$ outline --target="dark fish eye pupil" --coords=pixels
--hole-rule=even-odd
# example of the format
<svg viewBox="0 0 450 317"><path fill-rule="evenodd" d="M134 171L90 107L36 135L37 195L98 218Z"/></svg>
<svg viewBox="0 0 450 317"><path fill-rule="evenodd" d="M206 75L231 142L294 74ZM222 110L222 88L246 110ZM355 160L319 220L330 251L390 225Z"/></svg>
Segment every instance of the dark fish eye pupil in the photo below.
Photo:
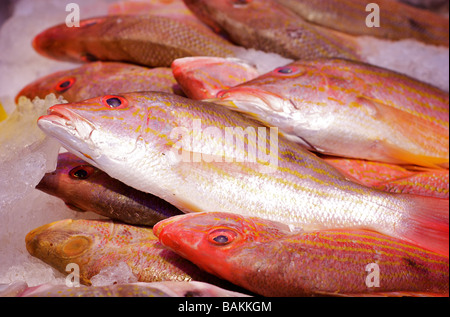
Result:
<svg viewBox="0 0 450 317"><path fill-rule="evenodd" d="M65 88L69 86L70 85L70 81L68 80L66 81L65 81L58 86L61 88Z"/></svg>
<svg viewBox="0 0 450 317"><path fill-rule="evenodd" d="M286 67L287 68L282 68L277 71L280 73L285 74L289 74L293 72L294 71L290 68Z"/></svg>
<svg viewBox="0 0 450 317"><path fill-rule="evenodd" d="M110 98L106 100L106 102L111 108L115 108L121 105L122 103L120 99L119 98L113 97L114 98Z"/></svg>
<svg viewBox="0 0 450 317"><path fill-rule="evenodd" d="M228 242L229 240L227 236L223 235L219 235L213 238L213 240L217 242L218 243L219 243L223 244Z"/></svg>
<svg viewBox="0 0 450 317"><path fill-rule="evenodd" d="M88 177L88 172L86 170L80 169L76 171L72 174L76 177L82 179L84 179Z"/></svg>

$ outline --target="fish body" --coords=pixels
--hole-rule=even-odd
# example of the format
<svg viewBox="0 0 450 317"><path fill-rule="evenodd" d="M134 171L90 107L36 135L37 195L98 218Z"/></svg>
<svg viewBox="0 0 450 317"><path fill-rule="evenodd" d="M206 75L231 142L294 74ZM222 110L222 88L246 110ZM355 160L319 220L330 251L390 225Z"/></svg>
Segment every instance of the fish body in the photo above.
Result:
<svg viewBox="0 0 450 317"><path fill-rule="evenodd" d="M380 23L380 27L368 27L366 23L369 14L374 11L371 6L369 11L366 8L370 2L365 0L326 0L316 1L294 0L275 0L279 3L288 8L297 14L302 18L309 22L342 32L355 35L368 35L393 40L397 40L413 38L423 42L435 45L443 45L448 47L449 43L449 20L445 17L427 10L412 7L395 0L383 0L375 2L379 6Z"/></svg>
<svg viewBox="0 0 450 317"><path fill-rule="evenodd" d="M81 284L91 285L91 278L100 273L101 270L123 262L128 265L138 282L175 281L187 281L194 280L211 282L216 285L220 285L220 280L200 270L194 265L162 246L154 235L151 227L141 227L105 220L78 220L66 219L47 224L32 230L26 236L25 240L27 249L30 254L65 274L70 273L66 269L68 264L77 264L79 268L79 280Z"/></svg>
<svg viewBox="0 0 450 317"><path fill-rule="evenodd" d="M199 100L212 98L216 97L217 93L222 90L227 89L257 77L260 75L256 67L243 60L232 58L208 57L186 57L174 61L171 66L175 78L182 88L185 93L189 98Z"/></svg>
<svg viewBox="0 0 450 317"><path fill-rule="evenodd" d="M434 168L439 167L448 168L449 146L449 98L447 93L403 75L388 70L365 64L336 59L321 59L309 61L297 61L260 76L252 80L218 93L217 98L211 100L252 116L272 126L276 126L286 135L316 152L344 157L363 159L395 164L412 164Z"/></svg>
<svg viewBox="0 0 450 317"><path fill-rule="evenodd" d="M172 216L183 213L180 210L161 199L153 195L136 190L113 178L97 168L87 163L71 153L61 153L58 157L58 161L56 170L50 173L46 173L36 188L46 193L57 197L61 199L71 208L79 211L90 211L109 218L131 224L152 226L159 221Z"/></svg>
<svg viewBox="0 0 450 317"><path fill-rule="evenodd" d="M408 240L440 252L448 253L448 200L408 195L397 195L372 189L352 182L330 165L302 147L278 135L276 129L270 129L233 111L212 103L197 101L171 94L156 92L140 92L91 99L83 102L55 106L49 109L48 115L40 117L37 125L48 135L57 138L67 150L84 159L126 184L142 191L151 193L169 202L184 212L213 211L224 211L270 219L306 229L347 228L365 228Z"/></svg>
<svg viewBox="0 0 450 317"><path fill-rule="evenodd" d="M291 232L287 226L274 222L256 218L227 213L210 212L176 216L158 223L154 228L155 233L163 244L197 265L204 270L263 296L283 296L338 295L342 294L359 296L407 292L411 295L426 293L448 296L449 288L449 264L448 257L436 254L400 240L369 231L359 230L329 230L310 232Z"/></svg>
<svg viewBox="0 0 450 317"><path fill-rule="evenodd" d="M69 102L80 101L107 94L136 91L162 91L183 94L174 77L170 68L159 67L150 69L145 67L123 63L113 62L92 62L70 70L59 71L40 78L25 86L16 96L16 102L20 96L24 96L32 100L36 97L43 99L50 93L54 93L56 96L61 95Z"/></svg>
<svg viewBox="0 0 450 317"><path fill-rule="evenodd" d="M26 289L17 296L24 297L248 297L248 295L223 289L214 285L202 282L194 281L187 282L183 281L173 282L175 281L163 281L161 282L141 282L100 286L88 286L70 287L63 285L58 285L44 284Z"/></svg>
<svg viewBox="0 0 450 317"><path fill-rule="evenodd" d="M80 27L70 28L63 24L52 27L38 34L33 41L33 46L38 53L47 57L54 59L75 62L100 61L118 61L153 67L169 67L174 59L189 56L234 56L236 47L213 32L188 21L180 21L169 17L148 15L144 16L118 15L93 18L80 21Z"/></svg>
<svg viewBox="0 0 450 317"><path fill-rule="evenodd" d="M408 177L399 178L392 181L380 183L374 186L378 189L395 193L409 193L413 194L437 197L449 199L449 170L435 170L433 171L429 171L416 173Z"/></svg>
<svg viewBox="0 0 450 317"><path fill-rule="evenodd" d="M206 24L215 29L223 29L232 41L247 48L253 48L268 52L273 52L292 59L308 59L322 57L329 57L361 60L358 45L353 36L315 25L307 22L275 1L269 0L236 1L220 0L183 0L189 9L201 20Z"/></svg>
<svg viewBox="0 0 450 317"><path fill-rule="evenodd" d="M445 169L437 169L423 170L419 169L413 170L397 165L364 160L324 157L325 161L336 168L351 179L363 185L389 192L398 193L403 193L429 196L449 199L449 171Z"/></svg>

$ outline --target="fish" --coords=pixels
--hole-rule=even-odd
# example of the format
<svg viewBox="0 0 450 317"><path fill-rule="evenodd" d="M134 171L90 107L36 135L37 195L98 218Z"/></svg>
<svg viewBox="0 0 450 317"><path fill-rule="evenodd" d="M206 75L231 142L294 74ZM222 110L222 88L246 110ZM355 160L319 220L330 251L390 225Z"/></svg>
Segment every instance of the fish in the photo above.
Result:
<svg viewBox="0 0 450 317"><path fill-rule="evenodd" d="M364 0L347 0L341 1L329 0L313 1L315 2L300 0L277 0L275 1L288 8L308 22L349 34L373 36L391 40L399 40L412 38L429 44L436 45L449 46L449 19L443 16L424 9L417 8L407 5L395 0L381 0L376 2L379 9L380 21L380 27L367 27L366 22L367 17L374 10L370 7L367 11L368 4L371 2Z"/></svg>
<svg viewBox="0 0 450 317"><path fill-rule="evenodd" d="M449 211L448 200L431 197L387 193L354 183L333 167L306 149L278 134L278 128L269 127L245 117L239 113L209 102L204 102L162 92L136 92L113 96L109 95L80 102L53 106L48 110L48 114L38 119L38 126L47 135L59 141L65 149L99 168L111 176L134 188L160 197L184 212L221 211L259 217L310 230L337 228L358 228L376 231L413 242L427 248L448 254L448 225Z"/></svg>
<svg viewBox="0 0 450 317"><path fill-rule="evenodd" d="M198 57L188 57L177 59L172 63L171 67L174 77L181 87L186 96L192 99L198 100L214 98L219 91L229 88L258 77L260 73L255 66L244 60L235 58L205 57L200 56Z"/></svg>
<svg viewBox="0 0 450 317"><path fill-rule="evenodd" d="M20 96L24 96L32 100L36 97L43 99L49 94L53 93L57 96L62 96L69 102L80 101L107 94L135 91L150 91L154 90L174 93L184 95L172 74L171 68L165 67L149 68L125 63L113 62L102 62L98 61L85 64L79 67L73 69L60 71L39 78L25 86L16 96L16 104Z"/></svg>
<svg viewBox="0 0 450 317"><path fill-rule="evenodd" d="M139 191L120 182L94 166L87 163L73 154L66 152L58 154L58 160L56 170L45 174L41 181L36 185L36 189L40 190L50 195L55 196L63 200L68 207L77 211L90 211L109 218L130 224L139 225L152 226L159 221L175 215L182 214L180 210L161 199L153 195Z"/></svg>
<svg viewBox="0 0 450 317"><path fill-rule="evenodd" d="M404 75L389 70L366 64L337 59L319 59L307 61L296 61L234 87L219 92L210 102L218 103L233 110L242 112L272 126L277 126L285 135L313 151L323 154L395 164L415 165L433 168L449 168L449 97L448 93Z"/></svg>
<svg viewBox="0 0 450 317"><path fill-rule="evenodd" d="M204 282L192 281L163 281L161 282L142 282L118 284L99 286L83 286L73 287L62 285L43 284L25 289L22 293L18 294L17 297L250 297L250 295L231 291Z"/></svg>
<svg viewBox="0 0 450 317"><path fill-rule="evenodd" d="M144 227L126 224L109 220L64 219L40 226L28 232L25 238L26 248L30 255L39 259L65 275L72 271L67 269L67 265L78 265L79 274L71 273L79 277L80 284L89 286L93 284L91 279L105 269L121 263L125 263L139 282L178 281L189 281L194 280L206 282L219 286L226 285L227 283L199 269L190 262L162 246L154 235L151 227Z"/></svg>
<svg viewBox="0 0 450 317"><path fill-rule="evenodd" d="M183 0L187 6L202 22L214 29L222 29L229 39L238 45L263 51L276 53L287 58L296 60L301 59L312 59L320 57L329 57L362 60L360 49L355 37L344 33L309 23L285 7L273 0Z"/></svg>
<svg viewBox="0 0 450 317"><path fill-rule="evenodd" d="M222 212L204 212L177 216L161 221L153 227L154 233L162 244L194 263L204 270L262 296L310 296L318 294L359 296L395 293L413 293L447 296L449 291L449 262L448 257L434 253L398 239L370 231L362 230L335 229L310 232L296 231L292 232L289 227L281 223L257 218Z"/></svg>
<svg viewBox="0 0 450 317"><path fill-rule="evenodd" d="M106 61L126 62L149 67L169 67L176 58L191 56L206 56L233 57L239 49L212 31L206 28L199 27L197 23L192 23L188 21L180 21L169 17L149 15L142 16L124 15L97 17L81 20L79 27L67 27L65 23L48 28L37 35L33 40L32 45L36 52L48 58L63 61L77 62Z"/></svg>

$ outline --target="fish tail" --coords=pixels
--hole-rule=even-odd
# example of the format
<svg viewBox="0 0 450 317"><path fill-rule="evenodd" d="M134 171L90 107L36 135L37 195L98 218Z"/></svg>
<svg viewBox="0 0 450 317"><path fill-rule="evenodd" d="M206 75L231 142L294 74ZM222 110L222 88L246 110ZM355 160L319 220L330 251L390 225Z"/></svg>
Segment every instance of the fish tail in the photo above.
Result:
<svg viewBox="0 0 450 317"><path fill-rule="evenodd" d="M398 232L401 237L408 240L421 247L446 256L449 256L449 200L432 197L409 195L404 195L411 203L411 208L408 215L405 220L404 224Z"/></svg>

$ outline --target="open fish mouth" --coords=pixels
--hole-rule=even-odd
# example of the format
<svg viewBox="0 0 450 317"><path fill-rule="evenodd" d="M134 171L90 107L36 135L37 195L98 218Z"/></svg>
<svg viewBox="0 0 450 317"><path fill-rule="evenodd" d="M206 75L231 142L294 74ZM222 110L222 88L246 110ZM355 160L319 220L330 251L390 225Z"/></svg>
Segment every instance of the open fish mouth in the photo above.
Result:
<svg viewBox="0 0 450 317"><path fill-rule="evenodd" d="M96 129L95 125L88 120L72 111L61 105L57 105L49 108L48 114L40 117L37 123L40 129L44 131L48 135L55 138L68 150L92 164L95 164L93 158L99 156L91 139L92 134Z"/></svg>
<svg viewBox="0 0 450 317"><path fill-rule="evenodd" d="M96 129L94 124L70 110L65 107L56 105L48 109L48 114L39 118L38 122L46 121L50 124L57 128L58 126L62 128L71 134L77 137L82 140L88 140L91 138L92 132Z"/></svg>

